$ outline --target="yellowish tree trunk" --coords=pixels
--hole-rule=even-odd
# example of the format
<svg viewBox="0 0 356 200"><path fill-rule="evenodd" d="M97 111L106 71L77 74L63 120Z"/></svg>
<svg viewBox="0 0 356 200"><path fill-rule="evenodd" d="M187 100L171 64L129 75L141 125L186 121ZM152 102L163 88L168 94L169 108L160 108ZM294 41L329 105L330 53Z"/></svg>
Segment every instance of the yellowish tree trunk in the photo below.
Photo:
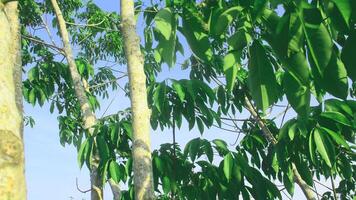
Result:
<svg viewBox="0 0 356 200"><path fill-rule="evenodd" d="M26 187L24 169L25 168L24 161L23 128L23 114L22 101L22 81L21 77L22 71L20 49L19 20L17 7L18 3L14 1L4 4L0 2L0 200L22 200L26 199Z"/></svg>
<svg viewBox="0 0 356 200"><path fill-rule="evenodd" d="M84 128L88 129L90 134L93 134L93 127L96 123L96 117L92 110L91 110L90 106L80 74L78 72L70 44L68 31L62 13L58 4L57 0L51 0L52 6L53 6L58 23L59 29L60 34L62 39L65 56L69 66L70 73L74 88L76 96L80 104L81 108L81 113L83 117ZM94 152L93 158L91 162L91 175L90 173L91 181L91 200L103 200L103 193L102 178L98 172L99 158L98 152Z"/></svg>
<svg viewBox="0 0 356 200"><path fill-rule="evenodd" d="M142 199L147 200L154 199L153 177L150 144L150 129L149 122L150 112L148 108L147 100L146 79L144 71L144 60L140 48L140 41L136 31L136 24L134 14L134 4L133 0L121 0L121 8L122 30L125 54L127 59L128 74L129 78L130 90L131 105L133 121L133 145L132 149L135 196L135 200L140 200Z"/></svg>

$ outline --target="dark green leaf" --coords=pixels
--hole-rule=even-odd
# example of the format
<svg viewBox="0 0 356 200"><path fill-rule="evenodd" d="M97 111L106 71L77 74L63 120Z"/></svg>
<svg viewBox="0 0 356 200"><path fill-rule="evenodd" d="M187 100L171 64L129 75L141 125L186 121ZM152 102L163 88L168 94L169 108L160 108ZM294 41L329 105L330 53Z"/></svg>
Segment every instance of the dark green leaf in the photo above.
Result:
<svg viewBox="0 0 356 200"><path fill-rule="evenodd" d="M341 58L346 67L348 76L354 81L356 81L356 58L355 54L356 50L356 41L356 31L353 31L346 40L344 48L342 50Z"/></svg>
<svg viewBox="0 0 356 200"><path fill-rule="evenodd" d="M330 135L337 144L341 145L350 150L350 146L348 145L346 141L341 134L338 133L333 131L333 130L323 127L321 127L321 129Z"/></svg>
<svg viewBox="0 0 356 200"><path fill-rule="evenodd" d="M352 125L350 121L342 114L338 112L332 111L327 111L320 114L321 117L329 119L341 124L342 124L346 126L352 127Z"/></svg>
<svg viewBox="0 0 356 200"><path fill-rule="evenodd" d="M251 56L249 60L249 69L248 84L252 97L258 108L264 111L278 99L278 84L275 77L272 66L266 54L264 47L256 40L250 48L250 54Z"/></svg>

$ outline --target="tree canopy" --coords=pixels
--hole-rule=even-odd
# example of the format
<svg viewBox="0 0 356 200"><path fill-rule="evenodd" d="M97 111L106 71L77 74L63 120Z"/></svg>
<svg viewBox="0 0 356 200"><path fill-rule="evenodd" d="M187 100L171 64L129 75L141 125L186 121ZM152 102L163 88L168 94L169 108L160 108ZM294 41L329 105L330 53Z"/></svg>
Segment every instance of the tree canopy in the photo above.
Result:
<svg viewBox="0 0 356 200"><path fill-rule="evenodd" d="M172 130L173 142L164 144L151 152L154 194L157 199L281 199L285 196L293 196L296 183L308 199L341 199L353 199L355 195L356 169L355 161L356 101L356 58L353 54L356 50L356 0L308 0L208 0L204 1L182 0L151 1L135 1L135 20L142 21L139 46L143 65L147 89L143 99L150 110L150 125L152 129ZM73 55L68 54L56 11L50 1L19 0L19 11L22 41L22 60L25 77L23 81L23 95L25 100L34 106L42 106L46 103L50 104L50 113L58 114L60 144L74 145L78 150L78 161L80 168L85 164L91 172L96 171L102 183L96 185L100 188L108 182L123 188L119 193L120 199L134 199L135 184L139 184L133 172L133 144L137 135L137 128L133 128L133 117L141 114L130 107L113 115L98 117L92 126L86 127L83 105L77 93L77 83L83 88L83 93L92 113L100 109L100 101L121 90L134 101L131 71L128 55L127 46L136 45L125 37L123 16L118 13L104 11L94 1L68 0L57 0L68 30L70 46L74 48ZM232 131L239 135L238 142L231 146L216 133L216 140L204 139L204 131L216 126L221 132ZM182 148L176 141L175 134L183 125L187 124L189 128L199 130L201 137L193 138ZM190 74L183 80L165 76L163 81L157 78L165 67L177 68ZM333 184L331 190L323 194L316 194L313 182L321 178L330 179ZM270 115L273 109L282 110L281 115L276 117ZM71 55L75 63L76 70L69 64ZM79 80L73 79L73 68L79 76ZM122 78L126 81L123 88L118 83ZM241 120L242 112L250 117ZM287 111L290 117L284 121ZM53 23L47 24L48 19Z"/></svg>

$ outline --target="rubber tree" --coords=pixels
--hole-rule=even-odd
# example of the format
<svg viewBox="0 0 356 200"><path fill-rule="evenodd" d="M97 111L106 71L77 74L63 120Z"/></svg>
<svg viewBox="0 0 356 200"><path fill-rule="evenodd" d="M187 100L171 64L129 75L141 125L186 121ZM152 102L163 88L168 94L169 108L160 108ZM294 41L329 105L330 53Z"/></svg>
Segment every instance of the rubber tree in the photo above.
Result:
<svg viewBox="0 0 356 200"><path fill-rule="evenodd" d="M58 23L59 30L63 44L63 50L67 61L69 66L70 74L73 84L76 96L79 102L82 118L84 124L84 128L88 130L91 136L94 132L94 127L96 123L96 117L90 106L82 80L80 75L78 72L70 44L69 36L64 18L60 8L56 0L51 0L51 1ZM97 152L95 152L92 159L91 164L90 181L91 179L91 200L103 200L103 192L102 179L98 171L99 160L99 156Z"/></svg>
<svg viewBox="0 0 356 200"><path fill-rule="evenodd" d="M122 18L121 27L124 43L124 49L127 60L127 64L129 80L131 105L132 112L133 140L132 152L135 194L135 199L137 200L146 199L144 200L154 199L152 164L150 145L150 128L149 124L150 112L147 101L146 78L144 71L144 60L140 48L140 40L136 32L136 25L134 11L134 2L131 0L121 0L121 16Z"/></svg>
<svg viewBox="0 0 356 200"><path fill-rule="evenodd" d="M23 116L22 93L22 70L20 50L19 20L18 18L17 1L5 2L0 2L0 74L0 160L0 199L22 200L26 198L26 186L24 168L25 170L24 159L23 130Z"/></svg>

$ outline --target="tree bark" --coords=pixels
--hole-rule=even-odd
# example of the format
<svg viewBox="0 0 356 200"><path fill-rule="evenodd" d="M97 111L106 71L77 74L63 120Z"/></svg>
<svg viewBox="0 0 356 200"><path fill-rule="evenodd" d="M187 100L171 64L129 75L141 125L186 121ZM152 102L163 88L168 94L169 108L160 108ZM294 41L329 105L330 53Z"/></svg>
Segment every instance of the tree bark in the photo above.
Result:
<svg viewBox="0 0 356 200"><path fill-rule="evenodd" d="M51 0L52 5L54 9L56 17L58 22L59 30L62 40L64 53L68 63L71 77L73 84L76 96L79 102L82 116L82 120L84 124L84 128L89 130L89 132L92 136L94 130L93 127L96 123L96 117L90 106L80 74L78 72L70 44L68 31L62 13L58 4L57 0ZM91 184L91 200L103 200L103 193L102 178L98 172L99 158L98 152L94 152L92 161L91 162L91 170L90 174Z"/></svg>
<svg viewBox="0 0 356 200"><path fill-rule="evenodd" d="M18 9L17 11L18 1L14 1L4 4L0 2L0 96L1 94L0 101L0 199L22 200L26 199L26 185L24 169L25 169L24 160L23 127L22 83L22 71L19 26Z"/></svg>
<svg viewBox="0 0 356 200"><path fill-rule="evenodd" d="M134 4L133 0L121 0L121 25L123 37L125 55L127 59L128 75L129 77L131 105L133 121L133 144L132 149L135 196L135 200L140 200L142 199L147 200L154 199L153 177L152 170L152 163L150 145L150 130L149 121L150 113L147 102L146 77L144 71L144 60L140 48L140 41L136 31L136 24L134 14Z"/></svg>
<svg viewBox="0 0 356 200"><path fill-rule="evenodd" d="M258 124L262 131L265 137L271 144L276 145L278 141L275 139L273 135L260 117L257 113L255 109L248 98L246 96L245 98L245 107L250 113ZM308 200L316 200L315 195L314 197L314 192L302 178L299 173L294 163L292 163L292 167L294 178L295 183L297 183L302 190L305 196Z"/></svg>

